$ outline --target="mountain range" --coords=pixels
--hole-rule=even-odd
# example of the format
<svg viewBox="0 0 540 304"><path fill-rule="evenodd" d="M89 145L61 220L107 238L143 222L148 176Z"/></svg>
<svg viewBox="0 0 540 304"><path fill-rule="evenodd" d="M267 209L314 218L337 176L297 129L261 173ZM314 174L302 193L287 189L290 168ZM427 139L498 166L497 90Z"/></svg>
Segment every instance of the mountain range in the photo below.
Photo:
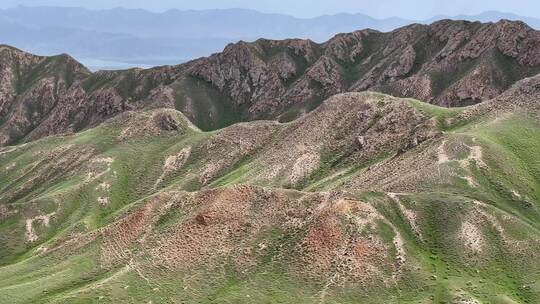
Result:
<svg viewBox="0 0 540 304"><path fill-rule="evenodd" d="M8 44L33 53L44 55L52 55L67 53L81 60L94 70L139 66L144 67L168 64L176 64L220 51L227 44L241 40L252 41L261 37L271 39L302 38L322 42L339 33L349 32L362 28L369 28L381 31L390 31L413 22L427 24L450 17L440 16L426 20L408 20L399 18L377 19L361 14L343 14L305 19L285 15L260 13L256 11L241 9L190 11L171 10L161 13L151 12L139 9L128 9L120 8L105 10L89 10L81 8L51 7L19 7L0 10L0 43ZM495 22L503 19L524 21L534 28L540 28L540 20L497 12L487 12L476 16L458 16L454 18L474 21Z"/></svg>
<svg viewBox="0 0 540 304"><path fill-rule="evenodd" d="M0 46L0 303L7 303L538 303L540 296L540 32L519 21L502 20L495 23L443 20L428 25L412 24L387 32L366 29L337 35L322 43L301 39L243 41L227 45L222 52L176 65L142 69L92 72L69 55L37 56L7 45Z"/></svg>
<svg viewBox="0 0 540 304"><path fill-rule="evenodd" d="M129 110L163 107L178 109L202 130L211 131L237 122L261 119L275 119L286 122L301 116L317 107L326 98L342 92L373 90L398 96L415 98L443 106L464 106L495 98L518 80L535 75L540 71L540 33L521 22L501 21L497 23L486 23L444 20L428 25L413 24L387 33L370 30L362 30L347 34L340 34L321 44L302 39L279 40L260 39L252 43L241 42L228 45L223 52L175 66L117 71L104 71L93 73L68 55L49 57L35 56L7 46L1 48L3 87L0 97L0 145L8 145L66 132L76 132L95 125L115 115Z"/></svg>

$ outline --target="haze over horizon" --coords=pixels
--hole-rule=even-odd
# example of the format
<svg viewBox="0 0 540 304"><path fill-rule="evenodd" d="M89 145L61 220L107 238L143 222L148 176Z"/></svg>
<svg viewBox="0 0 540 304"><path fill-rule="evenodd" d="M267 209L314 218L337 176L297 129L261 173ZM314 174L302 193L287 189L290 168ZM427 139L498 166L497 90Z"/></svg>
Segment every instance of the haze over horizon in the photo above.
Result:
<svg viewBox="0 0 540 304"><path fill-rule="evenodd" d="M240 0L206 0L197 2L184 0L162 0L149 2L140 0L96 0L91 2L78 0L5 0L0 4L0 8L14 7L19 5L32 6L60 6L81 7L91 9L103 9L119 7L134 8L140 8L153 11L165 11L170 9L193 10L238 8L251 9L267 13L278 13L307 18L330 14L347 13L361 13L377 18L399 17L409 19L425 19L440 15L454 16L463 14L468 15L479 14L486 11L497 11L533 17L540 17L540 2L531 0L512 1L492 0L469 1L465 0L457 0L450 3L442 3L438 1L426 0L403 1L395 0L376 1L370 0L359 1L351 0L336 0L331 2L315 2L307 0L297 0L292 3L285 0L262 0L258 1Z"/></svg>
<svg viewBox="0 0 540 304"><path fill-rule="evenodd" d="M483 6L467 5L461 0L454 6L434 5L433 1L419 0L404 5L393 0L384 1L384 5L370 1L360 1L338 0L332 7L319 1L309 4L304 0L286 4L281 0L265 0L252 3L244 0L204 1L200 2L160 0L152 2L119 0L86 2L78 0L5 0L0 3L0 43L7 44L37 55L52 55L68 53L93 70L172 65L221 51L227 44L241 41L254 41L260 38L277 39L295 38L308 39L321 43L340 33L345 33L368 28L385 32L413 23L428 24L444 18L486 22L495 22L502 19L521 20L533 28L540 29L540 18L535 18L516 5L509 7L498 1Z"/></svg>

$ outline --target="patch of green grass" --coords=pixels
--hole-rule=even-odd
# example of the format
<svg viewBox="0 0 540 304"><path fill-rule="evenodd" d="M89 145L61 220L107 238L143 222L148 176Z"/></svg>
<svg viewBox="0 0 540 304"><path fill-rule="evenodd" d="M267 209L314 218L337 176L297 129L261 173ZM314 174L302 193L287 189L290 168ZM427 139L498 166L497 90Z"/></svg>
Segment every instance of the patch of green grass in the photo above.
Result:
<svg viewBox="0 0 540 304"><path fill-rule="evenodd" d="M465 133L481 142L483 149L483 157L489 168L489 172L480 169L476 171L475 176L482 184L490 200L499 202L499 206L511 213L519 213L523 219L528 219L530 224L539 227L540 211L540 155L536 152L540 150L540 137L536 134L540 134L540 124L534 118L524 114L515 114L490 123L485 123L471 129ZM511 191L517 192L520 197L516 197Z"/></svg>
<svg viewBox="0 0 540 304"><path fill-rule="evenodd" d="M248 174L251 169L250 164L249 162L242 162L238 167L229 173L218 179L214 182L213 181L212 186L219 187L236 184L243 180L245 180L246 176L246 174Z"/></svg>
<svg viewBox="0 0 540 304"><path fill-rule="evenodd" d="M331 161L327 162L316 172L310 177L303 189L305 191L322 191L322 190L338 188L343 185L349 180L359 173L364 171L371 166L381 162L391 157L395 153L391 152L387 152L377 157L375 157L363 163L356 164L348 167L342 168L339 163L339 157Z"/></svg>
<svg viewBox="0 0 540 304"><path fill-rule="evenodd" d="M450 126L446 123L448 119L454 117L463 111L466 108L461 108L455 107L451 108L447 108L434 105L428 103L413 99L406 99L412 106L427 116L435 118L437 122L438 127L442 130L447 130L450 128L455 128L455 125Z"/></svg>

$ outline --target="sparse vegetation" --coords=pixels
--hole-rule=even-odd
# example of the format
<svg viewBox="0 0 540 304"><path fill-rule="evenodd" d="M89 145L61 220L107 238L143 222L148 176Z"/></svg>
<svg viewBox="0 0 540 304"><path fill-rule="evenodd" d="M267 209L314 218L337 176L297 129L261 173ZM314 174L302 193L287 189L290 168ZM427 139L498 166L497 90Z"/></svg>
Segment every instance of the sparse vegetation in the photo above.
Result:
<svg viewBox="0 0 540 304"><path fill-rule="evenodd" d="M325 120L348 103L335 100L332 107L323 106L304 119L285 124L267 123L240 124L212 132L194 131L180 114L175 120L180 129L166 131L150 125L133 134L132 130L164 110L134 113L78 134L44 139L27 145L0 149L0 198L2 202L0 230L0 290L2 303L85 303L178 302L211 303L296 302L355 303L368 297L370 303L450 302L459 299L484 302L535 303L540 295L536 281L539 270L538 245L540 183L538 122L530 113L514 112L492 118L467 119L456 129L443 123L468 109L445 109L411 100L398 100L380 94L364 93L346 98L365 98L378 118L361 129L366 135L372 129L380 133L392 110L409 105L427 120L434 118L445 133L397 155L391 148L357 163L363 149L337 155L332 152L336 144L358 136L341 129L334 135L334 129L319 129L316 142L325 144L319 167L296 187L313 192L284 190L291 167L284 166L280 174L269 174L269 155L275 153L273 146L294 137L297 143L311 144L307 135L295 137L313 121L334 128L351 128L345 124ZM373 185L373 192L354 185L368 176L376 177L381 167L408 164L409 154L424 158L441 172L436 177L410 172L418 188L429 184L429 191L410 188L410 192L390 194ZM369 281L359 277L362 267L376 267L378 275L368 271ZM164 176L165 161L172 155L183 157L181 162L169 163ZM307 146L299 150L289 150L288 155L301 158ZM38 240L28 240L29 228ZM347 240L356 247L340 247ZM276 161L286 164L289 160L281 158ZM39 219L50 214L48 222ZM468 176L470 183L459 178Z"/></svg>

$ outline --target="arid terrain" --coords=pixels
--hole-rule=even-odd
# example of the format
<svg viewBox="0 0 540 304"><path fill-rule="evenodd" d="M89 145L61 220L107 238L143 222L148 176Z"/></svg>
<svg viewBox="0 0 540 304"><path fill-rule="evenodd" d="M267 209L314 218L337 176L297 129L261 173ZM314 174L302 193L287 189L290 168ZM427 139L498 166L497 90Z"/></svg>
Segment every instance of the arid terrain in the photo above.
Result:
<svg viewBox="0 0 540 304"><path fill-rule="evenodd" d="M300 40L242 42L229 46L221 53L176 66L92 73L68 56L38 57L3 45L0 50L0 303L504 303L540 303L540 73L540 33L520 22L478 23L444 20L431 25L412 25L387 33L368 30L339 35L323 44Z"/></svg>

